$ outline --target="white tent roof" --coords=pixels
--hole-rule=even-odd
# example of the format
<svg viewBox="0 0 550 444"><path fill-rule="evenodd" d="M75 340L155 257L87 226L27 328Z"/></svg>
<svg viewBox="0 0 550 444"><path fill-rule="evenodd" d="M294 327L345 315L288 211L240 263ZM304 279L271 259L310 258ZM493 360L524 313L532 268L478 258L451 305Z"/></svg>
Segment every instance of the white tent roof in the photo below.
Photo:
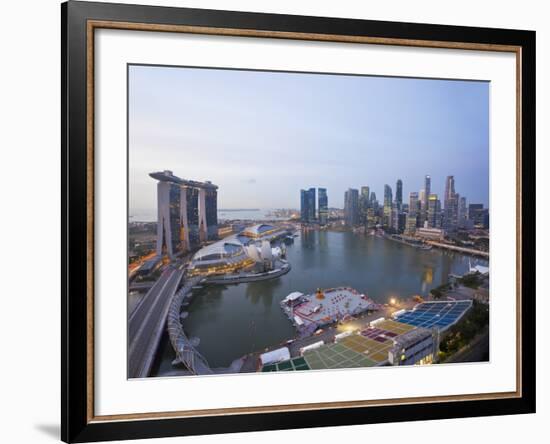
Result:
<svg viewBox="0 0 550 444"><path fill-rule="evenodd" d="M261 261L260 255L258 249L254 244L251 244L246 247L248 256L252 258L254 261L259 262Z"/></svg>
<svg viewBox="0 0 550 444"><path fill-rule="evenodd" d="M267 260L272 260L272 251L270 243L267 241L263 241L261 245L261 255L262 259Z"/></svg>
<svg viewBox="0 0 550 444"><path fill-rule="evenodd" d="M489 268L489 267L478 265L477 264L474 268L475 271L477 271L482 274L488 274L490 269Z"/></svg>
<svg viewBox="0 0 550 444"><path fill-rule="evenodd" d="M321 340L321 341L316 342L307 346L300 348L300 352L303 354L304 352L316 349L324 345L324 341Z"/></svg>
<svg viewBox="0 0 550 444"><path fill-rule="evenodd" d="M284 361L290 359L290 353L288 347L283 347L260 355L260 360L263 365Z"/></svg>
<svg viewBox="0 0 550 444"><path fill-rule="evenodd" d="M336 335L335 334L334 340L335 338L335 342L338 342L339 340L352 335L354 333L351 331L347 331L340 333Z"/></svg>
<svg viewBox="0 0 550 444"><path fill-rule="evenodd" d="M284 300L285 301L292 301L297 299L302 296L303 296L303 293L299 292L293 292L286 296Z"/></svg>

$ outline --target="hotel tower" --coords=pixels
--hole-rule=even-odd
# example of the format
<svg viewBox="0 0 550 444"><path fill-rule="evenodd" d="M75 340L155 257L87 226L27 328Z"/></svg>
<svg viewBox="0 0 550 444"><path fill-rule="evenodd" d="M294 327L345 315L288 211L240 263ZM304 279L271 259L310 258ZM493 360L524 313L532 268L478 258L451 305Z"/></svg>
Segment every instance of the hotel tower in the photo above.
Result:
<svg viewBox="0 0 550 444"><path fill-rule="evenodd" d="M218 230L217 223L217 186L208 181L202 182L182 179L173 175L172 171L166 171L150 173L150 176L158 181L157 188L157 246L156 251L159 256L166 254L171 258L196 248L208 240L216 239Z"/></svg>

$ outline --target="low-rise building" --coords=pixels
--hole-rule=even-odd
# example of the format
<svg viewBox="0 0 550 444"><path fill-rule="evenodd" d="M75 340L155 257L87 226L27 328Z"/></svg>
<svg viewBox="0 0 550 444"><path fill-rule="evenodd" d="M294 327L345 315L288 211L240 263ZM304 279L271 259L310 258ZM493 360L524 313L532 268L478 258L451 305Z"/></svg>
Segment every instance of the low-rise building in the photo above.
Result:
<svg viewBox="0 0 550 444"><path fill-rule="evenodd" d="M272 269L274 265L274 261L280 257L283 251L279 248L273 253L270 242L287 235L288 231L283 228L267 224L258 224L246 228L237 234L231 235L220 241L215 242L200 249L193 257L189 266L188 272L190 276L200 275L205 276L237 273L246 270L252 270L257 263L262 263L264 271Z"/></svg>
<svg viewBox="0 0 550 444"><path fill-rule="evenodd" d="M417 228L415 233L416 235L417 236L425 239L441 241L444 240L445 235L445 231L444 230L439 228L435 228L421 227L422 228Z"/></svg>
<svg viewBox="0 0 550 444"><path fill-rule="evenodd" d="M423 328L416 328L394 339L394 346L388 352L388 362L392 365L404 365L427 364L432 363L436 355L438 342L437 339L437 331Z"/></svg>
<svg viewBox="0 0 550 444"><path fill-rule="evenodd" d="M254 266L255 262L247 253L243 245L234 239L233 241L220 241L202 248L194 255L189 267L188 272L190 276L203 275L203 276L233 273L244 269L248 269Z"/></svg>
<svg viewBox="0 0 550 444"><path fill-rule="evenodd" d="M280 236L286 235L286 230L279 227L267 224L258 224L245 228L240 234L240 236L244 236L255 240L259 240L259 239L271 241Z"/></svg>

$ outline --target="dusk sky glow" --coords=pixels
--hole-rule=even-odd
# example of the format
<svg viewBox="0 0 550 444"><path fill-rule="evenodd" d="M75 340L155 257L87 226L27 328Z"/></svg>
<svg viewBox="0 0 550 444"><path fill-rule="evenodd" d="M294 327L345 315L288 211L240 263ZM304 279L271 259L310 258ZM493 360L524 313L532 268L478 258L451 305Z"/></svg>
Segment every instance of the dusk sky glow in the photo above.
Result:
<svg viewBox="0 0 550 444"><path fill-rule="evenodd" d="M327 187L329 207L343 207L345 189L368 185L382 202L384 184L390 184L394 193L397 179L403 180L403 199L407 203L409 192L421 190L426 173L432 176L432 191L442 199L446 175L454 175L457 193L467 197L469 203L489 204L489 82L481 82L332 75L150 66L129 66L129 196L130 214L156 210L156 181L148 176L150 172L168 169L184 179L210 180L219 186L218 208L300 208L300 188Z"/></svg>

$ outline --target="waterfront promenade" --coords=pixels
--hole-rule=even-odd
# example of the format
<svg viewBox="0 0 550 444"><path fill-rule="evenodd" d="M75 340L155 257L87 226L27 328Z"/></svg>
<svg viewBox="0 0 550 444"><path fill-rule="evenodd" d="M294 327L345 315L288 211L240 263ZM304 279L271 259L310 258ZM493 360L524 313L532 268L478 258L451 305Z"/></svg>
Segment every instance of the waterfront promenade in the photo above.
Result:
<svg viewBox="0 0 550 444"><path fill-rule="evenodd" d="M426 241L428 244L439 248L446 249L462 253L481 257L489 259L489 252L468 248L462 247L434 241Z"/></svg>
<svg viewBox="0 0 550 444"><path fill-rule="evenodd" d="M222 285L255 282L277 278L289 272L292 266L286 262L279 267L271 271L256 273L246 273L226 275L220 276L216 275L203 278L200 282L206 284L213 284Z"/></svg>

